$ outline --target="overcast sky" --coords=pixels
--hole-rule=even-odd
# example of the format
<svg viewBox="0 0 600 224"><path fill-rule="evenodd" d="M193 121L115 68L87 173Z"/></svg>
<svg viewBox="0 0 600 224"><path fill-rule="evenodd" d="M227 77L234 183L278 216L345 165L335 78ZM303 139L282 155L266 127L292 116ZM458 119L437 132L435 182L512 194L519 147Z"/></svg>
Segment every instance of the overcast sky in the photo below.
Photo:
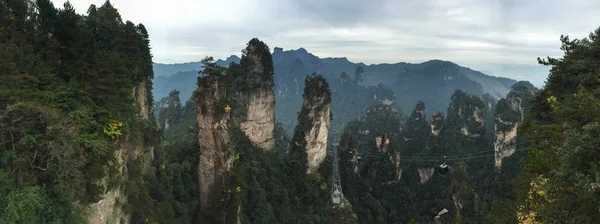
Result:
<svg viewBox="0 0 600 224"><path fill-rule="evenodd" d="M208 54L221 59L233 54L240 55L240 51L251 38L256 37L266 42L271 48L296 49L302 47L320 57L345 57L354 62L374 63L421 62L433 59L449 60L476 69L490 71L497 75L533 81L537 85L542 85L545 74L510 74L507 69L498 69L507 66L516 69L537 64L536 57L561 56L559 37L563 34L579 38L585 37L600 25L600 0L594 0L347 0L154 0L112 0L113 5L118 9L123 19L144 24L149 32L155 62L172 63L198 61ZM70 0L74 7L83 15L91 3L101 6L104 0ZM65 0L54 0L56 7L61 7Z"/></svg>

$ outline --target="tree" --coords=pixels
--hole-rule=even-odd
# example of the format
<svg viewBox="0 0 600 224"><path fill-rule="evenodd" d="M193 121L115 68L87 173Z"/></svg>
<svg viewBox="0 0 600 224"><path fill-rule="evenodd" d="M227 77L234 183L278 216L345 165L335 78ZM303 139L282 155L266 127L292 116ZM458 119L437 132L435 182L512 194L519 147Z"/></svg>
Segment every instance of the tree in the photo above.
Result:
<svg viewBox="0 0 600 224"><path fill-rule="evenodd" d="M565 54L560 60L555 58L539 59L540 64L552 66L545 88L537 95L520 131L532 143L529 149L529 161L521 178L515 188L520 221L561 222L591 223L600 218L596 208L600 207L600 199L597 194L598 170L600 159L598 144L600 118L593 111L600 111L600 90L597 76L600 72L600 66L597 62L600 58L600 27L586 38L570 40L569 36L561 36L562 48Z"/></svg>

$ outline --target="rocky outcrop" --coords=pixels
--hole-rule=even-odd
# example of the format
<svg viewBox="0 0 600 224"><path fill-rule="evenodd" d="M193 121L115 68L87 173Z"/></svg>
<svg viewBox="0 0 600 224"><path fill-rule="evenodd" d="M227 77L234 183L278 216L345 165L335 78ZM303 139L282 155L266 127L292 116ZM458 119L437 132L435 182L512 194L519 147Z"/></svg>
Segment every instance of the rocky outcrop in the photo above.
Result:
<svg viewBox="0 0 600 224"><path fill-rule="evenodd" d="M225 173L231 168L233 155L229 143L231 142L228 124L229 117L223 108L215 107L225 98L226 92L222 83L219 83L219 78L215 76L205 76L198 81L199 87L197 91L196 105L199 130L199 136L200 152L198 165L199 197L199 210L201 214L201 219L208 215L212 205L217 203L225 180Z"/></svg>
<svg viewBox="0 0 600 224"><path fill-rule="evenodd" d="M364 72L364 68L361 66L360 66L356 68L355 79L356 84L359 86L364 86L365 84Z"/></svg>
<svg viewBox="0 0 600 224"><path fill-rule="evenodd" d="M349 75L348 76L346 72L342 72L340 76L340 83L346 83L350 82L351 79Z"/></svg>
<svg viewBox="0 0 600 224"><path fill-rule="evenodd" d="M434 221L435 219L435 224L449 224L454 223L452 217L447 209L444 208L435 216Z"/></svg>
<svg viewBox="0 0 600 224"><path fill-rule="evenodd" d="M295 130L294 141L294 150L305 150L307 155L307 173L311 173L317 170L320 165L324 160L326 155L327 145L328 130L330 126L331 118L331 110L330 106L331 100L331 95L327 81L322 76L313 74L305 79L304 102L298 117L298 125Z"/></svg>
<svg viewBox="0 0 600 224"><path fill-rule="evenodd" d="M435 169L433 168L418 168L419 176L420 178L420 182L423 184L427 182L432 176L434 173Z"/></svg>
<svg viewBox="0 0 600 224"><path fill-rule="evenodd" d="M395 152L394 155L393 160L395 171L395 175L396 179L395 180L396 182L400 180L403 172L403 170L401 166L400 159L400 154L399 152Z"/></svg>
<svg viewBox="0 0 600 224"><path fill-rule="evenodd" d="M148 95L150 92L148 88L148 80L144 79L136 85L134 87L132 92L138 109L138 116L145 120L149 120L150 103L148 103Z"/></svg>
<svg viewBox="0 0 600 224"><path fill-rule="evenodd" d="M195 100L199 130L199 140L200 152L198 165L199 197L199 223L208 223L215 222L215 218L225 218L227 223L239 222L240 206L219 207L220 201L228 182L228 172L232 168L235 158L233 148L232 135L238 130L244 133L253 145L266 150L274 149L274 136L275 122L273 64L268 46L254 37L248 44L240 60L240 64L231 63L227 71L219 67L214 63L205 63L205 75L198 80L198 87Z"/></svg>
<svg viewBox="0 0 600 224"><path fill-rule="evenodd" d="M431 132L434 136L438 136L444 126L444 117L442 113L438 112L437 112L432 115L431 126Z"/></svg>
<svg viewBox="0 0 600 224"><path fill-rule="evenodd" d="M389 136L386 134L382 135L384 136L377 136L375 139L375 143L376 151L384 153L387 153L389 149L389 142L390 144Z"/></svg>
<svg viewBox="0 0 600 224"><path fill-rule="evenodd" d="M244 111L246 116L242 115L236 117L239 123L240 129L246 133L246 134L255 145L263 149L268 150L272 149L274 146L274 136L275 114L274 96L272 90L265 90L264 89L250 93L238 93L239 107L234 109L241 111ZM240 114L234 112L234 116Z"/></svg>
<svg viewBox="0 0 600 224"><path fill-rule="evenodd" d="M445 124L450 130L468 137L474 138L477 137L481 137L485 135L485 121L486 111L484 102L479 97L468 94L460 90L456 90L452 96L452 100L448 109L447 118Z"/></svg>
<svg viewBox="0 0 600 224"><path fill-rule="evenodd" d="M513 86L506 99L501 99L496 106L494 125L494 148L495 168L498 173L501 169L503 159L512 155L517 150L517 133L519 124L523 119L529 108L529 104L537 90L534 86L527 82L519 82Z"/></svg>
<svg viewBox="0 0 600 224"><path fill-rule="evenodd" d="M412 113L406 122L404 134L405 141L415 141L422 142L423 139L431 133L430 126L426 118L425 109L425 105L423 101L419 101L414 109Z"/></svg>
<svg viewBox="0 0 600 224"><path fill-rule="evenodd" d="M106 189L98 202L89 204L88 223L94 224L117 223L129 223L131 216L122 209L122 204L127 203L127 197L122 186L119 186L110 188L111 181L115 181L108 176L101 180L100 185ZM115 153L116 163L114 164L117 171L116 175L126 181L129 179L127 171L129 162L137 159L141 164L143 169L147 170L150 165L154 155L154 146L146 144L145 141L137 142L130 140L118 141L119 149ZM148 85L149 81L145 79L133 86L132 95L136 103L137 111L136 116L139 120L136 122L155 122L150 120L150 110L151 104L148 97L150 93ZM147 133L141 133L142 136Z"/></svg>
<svg viewBox="0 0 600 224"><path fill-rule="evenodd" d="M239 125L239 127L250 139L255 145L263 149L268 150L274 148L274 130L275 112L273 68L273 60L267 45L254 37L249 43L241 59L239 68L233 68L233 84L237 98L236 99L236 105L232 110L232 118L236 126Z"/></svg>
<svg viewBox="0 0 600 224"><path fill-rule="evenodd" d="M516 149L517 129L519 122L512 122L502 121L499 117L497 121L499 124L495 128L494 150L495 168L499 171L501 167L503 159L510 156L514 153ZM507 125L509 128L503 130L499 127Z"/></svg>
<svg viewBox="0 0 600 224"><path fill-rule="evenodd" d="M393 90L381 84L379 84L375 87L369 87L369 89L372 89L374 93L372 98L380 104L387 105L391 105L395 103L396 95Z"/></svg>
<svg viewBox="0 0 600 224"><path fill-rule="evenodd" d="M179 118L181 115L181 111L182 107L179 95L179 91L174 90L169 93L169 96L162 99L158 103L158 113L157 120L161 128L165 130L167 129L180 119Z"/></svg>

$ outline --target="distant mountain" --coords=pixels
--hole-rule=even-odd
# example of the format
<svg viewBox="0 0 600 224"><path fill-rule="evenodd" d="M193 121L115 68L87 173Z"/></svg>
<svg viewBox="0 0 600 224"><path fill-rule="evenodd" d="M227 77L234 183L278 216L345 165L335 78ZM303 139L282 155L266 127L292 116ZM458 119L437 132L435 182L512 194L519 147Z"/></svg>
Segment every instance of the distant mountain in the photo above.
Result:
<svg viewBox="0 0 600 224"><path fill-rule="evenodd" d="M153 95L156 99L160 99L169 95L170 92L175 89L179 91L182 102L186 102L191 96L193 92L197 87L196 80L198 76L198 72L202 69L202 62L189 62L191 63L175 64L168 64L154 63L153 65L155 76L153 90ZM226 67L231 63L239 63L240 59L237 55L232 55L225 60L219 59L215 62L219 65Z"/></svg>
<svg viewBox="0 0 600 224"><path fill-rule="evenodd" d="M393 97L385 97L394 102L393 106L401 111L412 111L419 99L428 105L425 112L431 114L438 111L444 113L450 102L450 98L455 89L460 89L467 93L478 96L487 94L497 100L506 96L510 89L517 81L512 79L491 76L448 61L434 60L416 64L402 62L393 64L374 64L354 63L344 57L338 58L320 58L302 48L295 50L284 50L276 46L272 52L275 74L276 116L289 134L295 125L295 117L302 104L302 91L304 87L304 77L311 73L321 73L328 81L332 90L334 119L331 127L343 127L336 120L336 114L342 114L347 115L340 120L345 121L361 115L365 108L383 102L382 96L373 93L380 90L387 89ZM176 89L181 92L181 98L183 102L187 101L195 88L197 75L197 70L201 68L201 62L179 64L155 64L155 68L154 95L157 100L166 96L171 90ZM225 60L217 60L218 65L225 66L232 62L239 62L239 57L231 56ZM357 103L352 107L338 106L337 102ZM162 78L160 73L168 71L173 72L171 76ZM369 89L368 86L381 86L375 89ZM356 87L348 86L350 83Z"/></svg>
<svg viewBox="0 0 600 224"><path fill-rule="evenodd" d="M196 70L196 71L201 70L202 64L201 62L189 62L185 63L167 64L157 63L153 63L153 68L155 77L168 77L179 72L184 72ZM240 58L236 55L232 55L225 60L219 59L215 62L221 66L227 66L232 62L239 63Z"/></svg>
<svg viewBox="0 0 600 224"><path fill-rule="evenodd" d="M196 79L198 76L198 71L196 68L195 70L182 72L178 72L168 77L163 76L159 76L155 77L153 84L153 95L155 99L160 99L164 97L168 96L171 91L177 89L180 93L180 98L182 102L186 102L191 96L193 92L197 87Z"/></svg>

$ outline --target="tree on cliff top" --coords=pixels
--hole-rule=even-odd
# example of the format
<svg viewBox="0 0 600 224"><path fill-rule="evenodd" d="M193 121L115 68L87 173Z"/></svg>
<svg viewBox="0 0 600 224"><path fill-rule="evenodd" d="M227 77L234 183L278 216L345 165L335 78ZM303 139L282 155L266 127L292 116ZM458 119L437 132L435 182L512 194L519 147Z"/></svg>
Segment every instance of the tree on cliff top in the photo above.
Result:
<svg viewBox="0 0 600 224"><path fill-rule="evenodd" d="M274 70L272 57L268 45L256 38L252 38L248 43L246 48L242 52L242 56L240 60L241 72L235 73L235 79L238 87L236 88L247 90L261 88L268 88L273 89L274 85Z"/></svg>

